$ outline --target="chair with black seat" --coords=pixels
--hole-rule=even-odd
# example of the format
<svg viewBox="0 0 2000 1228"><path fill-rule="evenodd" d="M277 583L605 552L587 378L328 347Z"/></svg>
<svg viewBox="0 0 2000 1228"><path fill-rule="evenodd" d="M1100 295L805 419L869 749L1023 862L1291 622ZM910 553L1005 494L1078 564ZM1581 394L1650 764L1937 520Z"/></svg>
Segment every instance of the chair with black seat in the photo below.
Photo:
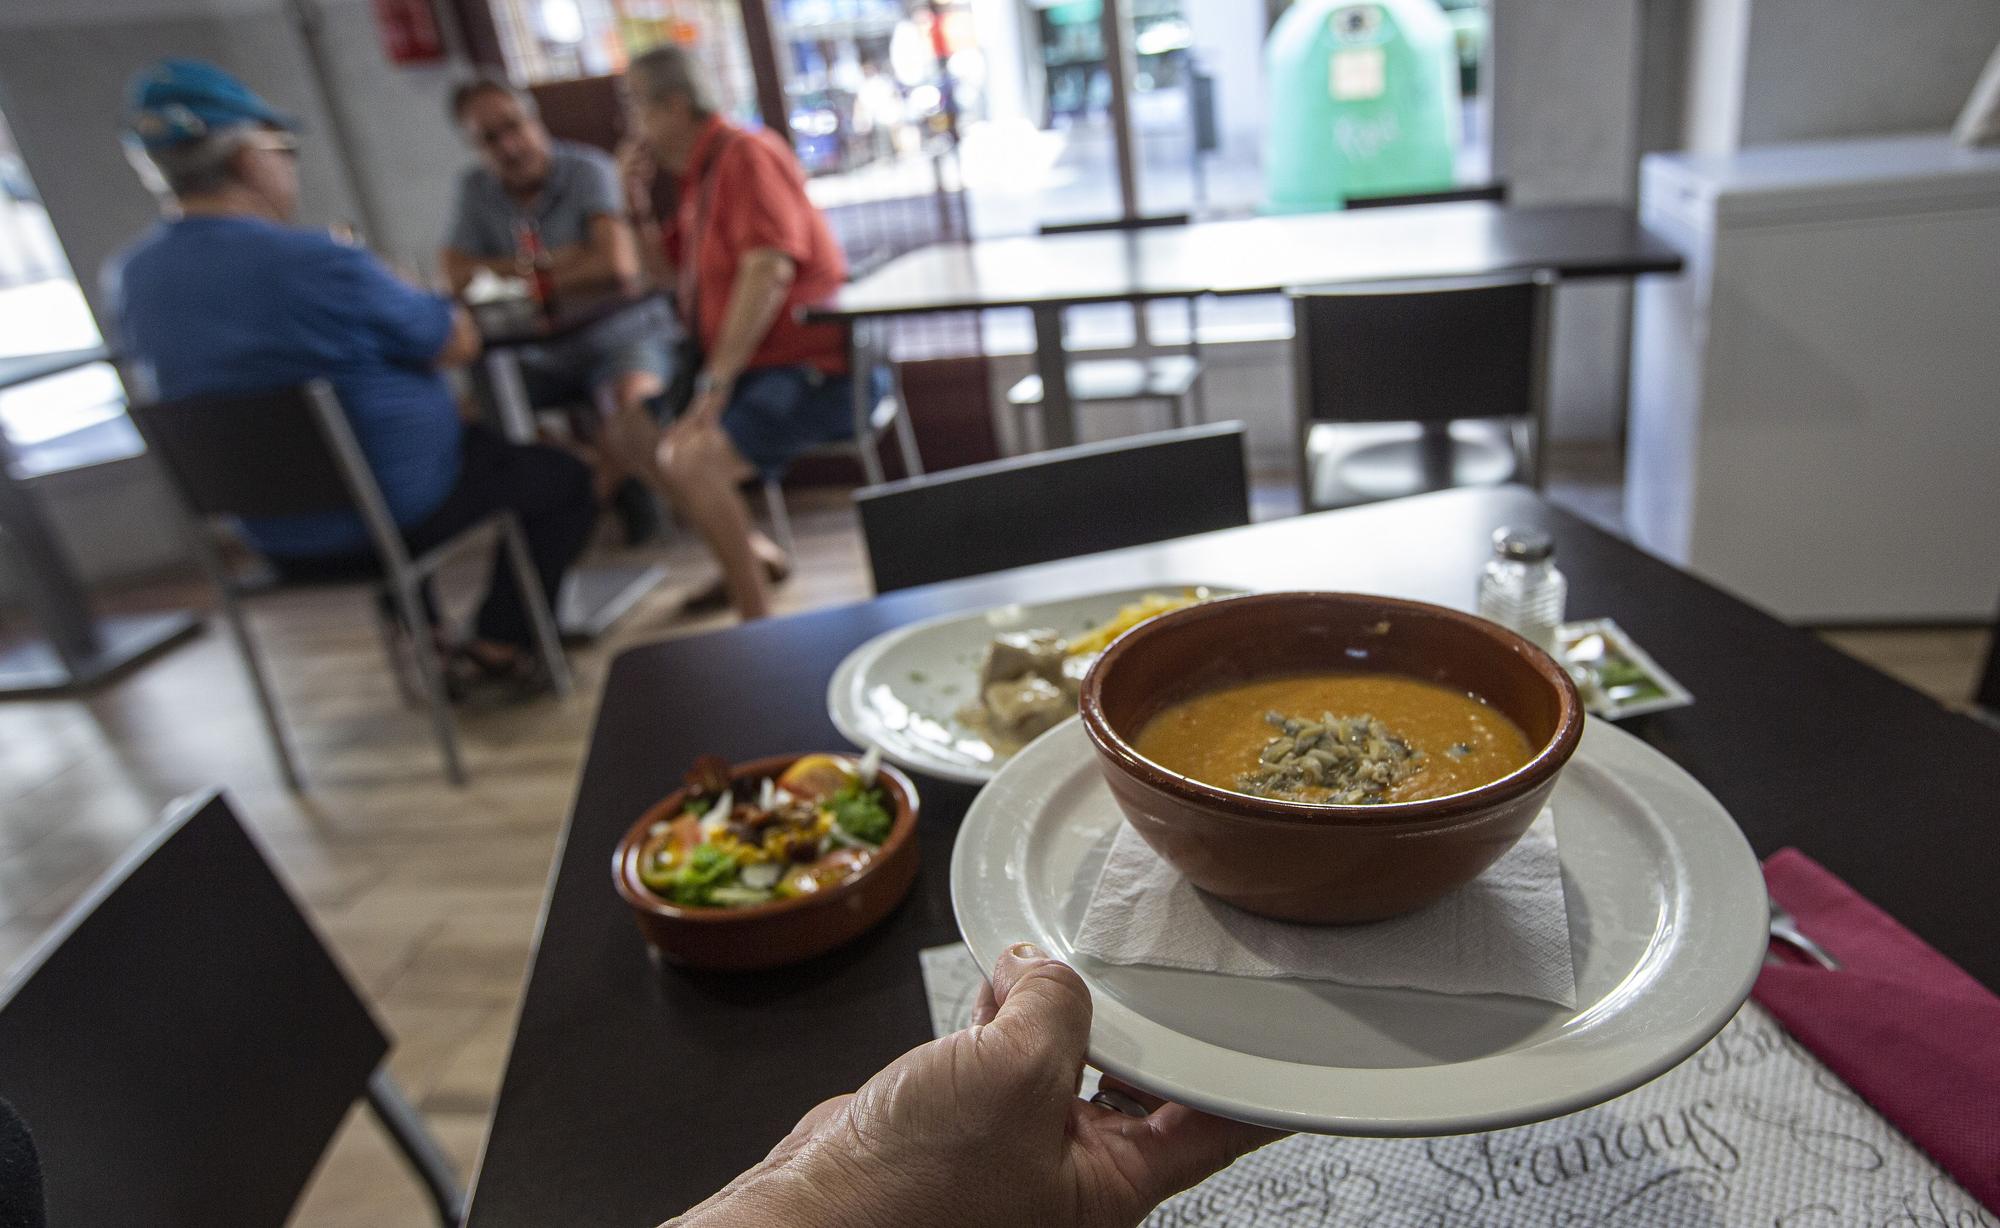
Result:
<svg viewBox="0 0 2000 1228"><path fill-rule="evenodd" d="M1182 352L1164 352L1153 343L1147 303L1132 303L1136 339L1133 357L1071 360L1066 369L1071 401L1076 407L1127 402L1160 404L1168 410L1171 426L1189 426L1200 422L1205 416L1196 296L1185 297L1188 343ZM1041 225L1038 232L1045 236L1113 231L1130 232L1187 225L1191 217L1184 213L1131 218ZM1043 380L1039 374L1028 374L1010 387L1005 398L1020 422L1043 401Z"/></svg>
<svg viewBox="0 0 2000 1228"><path fill-rule="evenodd" d="M1350 210L1461 202L1485 202L1505 204L1508 194L1507 186L1503 181L1489 184L1428 192L1351 197L1344 200L1344 208Z"/></svg>
<svg viewBox="0 0 2000 1228"><path fill-rule="evenodd" d="M960 468L947 473L898 481L858 491L855 495L877 593L1249 524L1250 514L1243 424L1227 422L1119 439Z"/></svg>
<svg viewBox="0 0 2000 1228"><path fill-rule="evenodd" d="M131 405L130 416L181 497L198 558L218 589L222 610L249 676L284 779L294 791L303 787L258 650L249 634L240 599L246 590L228 574L210 521L352 510L360 516L380 568L378 620L398 683L426 703L447 776L455 785L466 782L454 720L441 667L428 642L424 584L454 553L497 532L505 544L551 685L559 695L572 688L552 616L514 514L498 511L413 560L330 383L320 379L302 385L240 396L192 398ZM411 638L407 666L394 641L400 626Z"/></svg>
<svg viewBox="0 0 2000 1228"><path fill-rule="evenodd" d="M1990 629L1986 659L1975 693L1975 702L1986 714L1990 720L2000 721L2000 616L1996 618Z"/></svg>
<svg viewBox="0 0 2000 1228"><path fill-rule="evenodd" d="M390 1040L224 799L212 792L183 800L77 904L0 990L0 1096L14 1106L36 1143L49 1224L256 1228L283 1225L328 1144L355 1102L363 1097L425 1186L441 1224L460 1224L466 1201L449 1160L385 1069Z"/></svg>
<svg viewBox="0 0 2000 1228"><path fill-rule="evenodd" d="M1551 276L1537 272L1474 278L1366 283L1288 291L1294 306L1294 388L1301 509L1371 500L1450 487L1522 479L1539 488L1543 479ZM1333 455L1323 482L1315 446L1316 425L1414 424L1414 430ZM1334 497L1318 498L1329 487Z"/></svg>

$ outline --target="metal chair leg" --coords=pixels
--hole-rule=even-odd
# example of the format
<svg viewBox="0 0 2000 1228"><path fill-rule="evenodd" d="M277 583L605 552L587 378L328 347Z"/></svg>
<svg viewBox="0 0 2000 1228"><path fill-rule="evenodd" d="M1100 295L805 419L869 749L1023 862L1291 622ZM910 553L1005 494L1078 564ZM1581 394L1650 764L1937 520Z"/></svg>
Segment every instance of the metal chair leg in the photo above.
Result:
<svg viewBox="0 0 2000 1228"><path fill-rule="evenodd" d="M796 544L780 479L767 477L763 483L763 496L774 539L788 557L796 558Z"/></svg>
<svg viewBox="0 0 2000 1228"><path fill-rule="evenodd" d="M1298 449L1298 485L1301 514L1315 511L1315 468L1311 445L1313 420L1302 416L1296 430Z"/></svg>
<svg viewBox="0 0 2000 1228"><path fill-rule="evenodd" d="M903 399L899 388L896 394L898 398L898 410L892 424L906 476L921 476L924 472L907 401Z"/></svg>
<svg viewBox="0 0 2000 1228"><path fill-rule="evenodd" d="M1540 421L1531 419L1526 431L1528 436L1527 445L1522 451L1529 459L1526 475L1528 484L1538 493L1544 492L1547 480L1547 459L1546 455L1547 441L1545 431Z"/></svg>
<svg viewBox="0 0 2000 1228"><path fill-rule="evenodd" d="M1989 643L1986 661L1975 692L1974 698L1979 707L1996 715L2000 715L2000 619L1997 618Z"/></svg>
<svg viewBox="0 0 2000 1228"><path fill-rule="evenodd" d="M1455 482L1455 447L1448 422L1423 422L1418 447L1424 491L1448 490Z"/></svg>
<svg viewBox="0 0 2000 1228"><path fill-rule="evenodd" d="M871 435L860 438L857 450L865 481L869 485L880 485L886 481L886 473L879 454L879 439Z"/></svg>
<svg viewBox="0 0 2000 1228"><path fill-rule="evenodd" d="M375 623L401 699L406 707L414 707L422 701L419 685L411 679L412 663L406 660L398 637L403 633L395 615L371 592L369 597ZM411 641L411 652L425 651L427 646Z"/></svg>
<svg viewBox="0 0 2000 1228"><path fill-rule="evenodd" d="M252 686L256 701L286 787L293 792L304 792L304 786L280 719L275 699L258 651L250 636L241 606L227 579L217 574L216 584L224 617Z"/></svg>
<svg viewBox="0 0 2000 1228"><path fill-rule="evenodd" d="M467 783L458 743L455 723L441 666L433 654L418 654L418 672L448 779L452 784L462 786ZM386 582L401 617L412 627L428 626L417 577L404 567L392 567Z"/></svg>
<svg viewBox="0 0 2000 1228"><path fill-rule="evenodd" d="M370 1108L428 1192L441 1225L445 1228L461 1228L467 1211L467 1197L449 1159L423 1119L386 1072L379 1068L368 1079L366 1095Z"/></svg>
<svg viewBox="0 0 2000 1228"><path fill-rule="evenodd" d="M1198 299L1192 297L1187 300L1188 316L1189 353L1196 365L1193 383L1190 387L1188 402L1186 406L1189 420L1187 425L1198 425L1206 421L1205 370L1201 357L1201 346L1198 334Z"/></svg>
<svg viewBox="0 0 2000 1228"><path fill-rule="evenodd" d="M558 696L566 697L573 693L573 682L560 641L550 603L532 563L517 517L510 512L501 517L501 533L523 605L528 615L536 642L537 652L548 672L552 688Z"/></svg>

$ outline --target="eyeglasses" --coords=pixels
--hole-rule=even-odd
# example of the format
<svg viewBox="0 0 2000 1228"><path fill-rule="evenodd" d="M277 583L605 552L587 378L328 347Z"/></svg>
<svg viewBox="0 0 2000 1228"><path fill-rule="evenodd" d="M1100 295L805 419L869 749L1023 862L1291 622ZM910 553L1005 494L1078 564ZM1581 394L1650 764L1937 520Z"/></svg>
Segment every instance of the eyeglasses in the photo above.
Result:
<svg viewBox="0 0 2000 1228"><path fill-rule="evenodd" d="M300 144L297 138L288 133L276 132L264 132L250 138L246 143L248 147L279 154L296 159L299 155Z"/></svg>
<svg viewBox="0 0 2000 1228"><path fill-rule="evenodd" d="M528 123L522 116L509 116L490 126L481 126L474 129L474 140L480 147L493 148L506 139L524 130Z"/></svg>

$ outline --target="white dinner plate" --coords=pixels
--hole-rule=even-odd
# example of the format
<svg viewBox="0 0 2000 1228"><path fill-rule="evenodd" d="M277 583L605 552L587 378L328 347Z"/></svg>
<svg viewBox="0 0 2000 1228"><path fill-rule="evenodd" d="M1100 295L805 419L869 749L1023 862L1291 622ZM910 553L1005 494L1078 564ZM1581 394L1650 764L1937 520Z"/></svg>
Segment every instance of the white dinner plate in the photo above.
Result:
<svg viewBox="0 0 2000 1228"><path fill-rule="evenodd" d="M828 712L836 728L857 746L880 746L885 757L903 768L950 781L978 785L990 780L1008 756L955 716L977 697L977 673L989 642L1000 633L1048 627L1070 638L1084 633L1148 594L1175 594L1202 587L1215 596L1237 595L1240 589L1209 585L1155 584L1049 602L1008 604L981 611L941 616L885 632L856 647L837 667L828 686Z"/></svg>
<svg viewBox="0 0 2000 1228"><path fill-rule="evenodd" d="M1068 720L1022 750L975 799L958 834L950 873L953 904L964 938L983 969L1014 942L1031 941L1073 965L1092 990L1095 1009L1089 1048L1090 1062L1149 1091L1224 1116L1296 1131L1361 1136L1435 1136L1503 1128L1581 1110L1631 1090L1675 1066L1715 1035L1745 1001L1766 949L1767 903L1757 861L1728 812L1687 773L1636 738L1592 718L1552 797L1578 989L1576 1008L1499 995L1458 995L1102 963L1079 953L1074 944L1091 890L1122 819L1079 720Z"/></svg>

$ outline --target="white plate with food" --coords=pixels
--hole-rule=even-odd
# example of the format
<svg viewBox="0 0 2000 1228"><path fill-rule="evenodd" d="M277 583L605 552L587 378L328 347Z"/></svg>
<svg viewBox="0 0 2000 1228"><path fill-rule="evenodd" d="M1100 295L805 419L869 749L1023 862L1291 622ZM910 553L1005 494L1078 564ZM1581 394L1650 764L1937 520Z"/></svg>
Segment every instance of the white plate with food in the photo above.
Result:
<svg viewBox="0 0 2000 1228"><path fill-rule="evenodd" d="M984 784L1023 745L1076 710L1076 686L1089 663L1115 635L1153 615L1207 598L1237 594L1242 590L1214 586L1158 584L1047 602L1010 604L980 611L942 616L885 632L855 648L837 667L828 687L827 706L835 727L858 747L879 746L887 759L908 770L959 783Z"/></svg>
<svg viewBox="0 0 2000 1228"><path fill-rule="evenodd" d="M1580 1110L1631 1090L1680 1063L1714 1035L1743 1003L1762 959L1766 905L1756 860L1728 812L1685 771L1629 734L1593 718L1552 795L1577 984L1575 1007L1503 995L1448 994L1294 979L1266 979L1093 960L1075 948L1084 912L1122 818L1080 720L1061 725L1017 754L976 798L958 834L951 869L952 902L967 944L982 968L1015 942L1030 941L1072 964L1088 983L1096 1004L1088 1053L1091 1063L1151 1092L1221 1115L1295 1131L1382 1137L1438 1136L1508 1127Z"/></svg>

